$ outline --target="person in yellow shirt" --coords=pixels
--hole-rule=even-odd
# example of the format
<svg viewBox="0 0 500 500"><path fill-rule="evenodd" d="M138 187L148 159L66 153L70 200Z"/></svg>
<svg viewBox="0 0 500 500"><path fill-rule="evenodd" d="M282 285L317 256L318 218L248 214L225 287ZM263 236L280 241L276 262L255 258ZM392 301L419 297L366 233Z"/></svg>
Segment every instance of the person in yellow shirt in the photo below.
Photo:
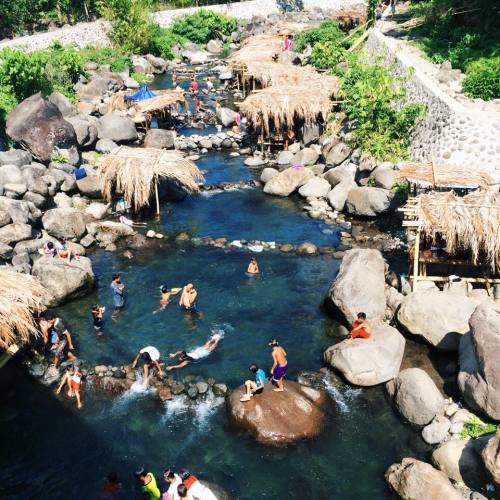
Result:
<svg viewBox="0 0 500 500"><path fill-rule="evenodd" d="M142 490L144 499L151 500L159 500L161 495L160 491L157 485L156 480L154 476L151 472L146 473L144 467L140 467L135 473L136 478L142 483Z"/></svg>

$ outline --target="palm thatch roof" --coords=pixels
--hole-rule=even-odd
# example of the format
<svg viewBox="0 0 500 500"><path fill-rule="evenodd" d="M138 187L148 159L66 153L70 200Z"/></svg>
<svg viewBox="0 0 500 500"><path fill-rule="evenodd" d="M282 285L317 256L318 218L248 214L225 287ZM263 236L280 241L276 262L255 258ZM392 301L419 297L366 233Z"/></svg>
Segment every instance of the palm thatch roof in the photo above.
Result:
<svg viewBox="0 0 500 500"><path fill-rule="evenodd" d="M124 200L136 210L149 205L156 183L162 178L172 179L189 192L194 192L198 191L197 181L202 181L203 177L197 166L191 161L184 158L180 152L175 150L165 150L153 148L135 148L122 146L113 153L103 158L101 164L102 190L103 196L110 201L116 192L123 193Z"/></svg>
<svg viewBox="0 0 500 500"><path fill-rule="evenodd" d="M409 161L401 163L396 175L398 181L407 181L423 188L430 187L438 187L452 189L475 189L479 188L486 189L493 184L491 177L485 172L480 170L454 165L431 163L423 163Z"/></svg>
<svg viewBox="0 0 500 500"><path fill-rule="evenodd" d="M479 262L480 257L484 255L487 263L494 273L500 270L500 194L493 191L480 191L461 197L452 192L423 194L417 198L417 213L421 231L430 238L435 239L436 233L440 233L445 239L447 243L447 250L451 254L460 249L470 250L474 264Z"/></svg>
<svg viewBox="0 0 500 500"><path fill-rule="evenodd" d="M130 90L126 91L121 91L113 94L108 102L108 112L123 111L132 106L136 109L137 113L149 118L153 113L158 112L178 103L186 105L187 103L183 94L184 93L173 90L155 90L156 96L151 98L140 101L127 101L125 97L132 95L133 91Z"/></svg>
<svg viewBox="0 0 500 500"><path fill-rule="evenodd" d="M233 53L228 59L229 65L232 67L236 67L239 65L244 65L249 62L255 61L264 62L272 62L274 54L281 52L282 46L282 37L275 35L257 35L247 39L239 50Z"/></svg>
<svg viewBox="0 0 500 500"><path fill-rule="evenodd" d="M314 82L309 86L273 86L254 92L239 105L241 112L249 117L253 123L263 128L265 132L269 133L272 123L277 130L284 126L292 127L296 118L302 119L308 124L316 122L319 114L325 120L333 105L330 99L331 92L315 87Z"/></svg>
<svg viewBox="0 0 500 500"><path fill-rule="evenodd" d="M18 273L4 266L0 271L0 348L5 350L14 344L25 344L39 335L33 316L44 309L43 302L48 292L34 276Z"/></svg>

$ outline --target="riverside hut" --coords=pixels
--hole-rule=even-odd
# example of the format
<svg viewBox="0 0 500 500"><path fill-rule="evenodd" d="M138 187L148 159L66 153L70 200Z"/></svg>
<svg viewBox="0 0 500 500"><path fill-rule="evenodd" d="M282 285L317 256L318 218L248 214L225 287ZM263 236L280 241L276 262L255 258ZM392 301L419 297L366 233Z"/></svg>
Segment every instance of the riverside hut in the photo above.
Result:
<svg viewBox="0 0 500 500"><path fill-rule="evenodd" d="M197 182L203 181L203 176L197 166L192 161L185 158L178 150L165 150L153 148L136 148L121 146L115 152L104 157L101 164L102 192L104 197L111 202L116 193L122 193L127 205L133 206L134 212L149 205L152 197L155 196L157 212L160 213L159 202L159 185L162 180L170 180L187 192L197 192L199 188Z"/></svg>
<svg viewBox="0 0 500 500"><path fill-rule="evenodd" d="M47 291L36 277L26 274L22 274L4 267L0 271L0 349L11 353L14 347L17 351L16 346L26 344L38 336L38 329L33 317L43 310L43 304ZM3 355L0 359L0 366L6 361Z"/></svg>
<svg viewBox="0 0 500 500"><path fill-rule="evenodd" d="M409 199L406 205L402 208L405 218L402 224L416 236L412 254L411 275L414 290L419 281L443 282L448 280L451 274L459 275L464 281L489 285L500 283L498 276L500 269L500 193L491 190L475 192L461 197L452 192L422 194L418 197ZM439 271L428 276L428 266L434 267Z"/></svg>

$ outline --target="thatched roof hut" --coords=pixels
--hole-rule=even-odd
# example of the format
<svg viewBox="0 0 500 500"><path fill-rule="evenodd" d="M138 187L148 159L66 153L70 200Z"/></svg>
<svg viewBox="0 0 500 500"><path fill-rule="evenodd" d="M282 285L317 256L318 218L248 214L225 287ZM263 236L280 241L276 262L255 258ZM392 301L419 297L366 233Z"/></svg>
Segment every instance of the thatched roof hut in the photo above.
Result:
<svg viewBox="0 0 500 500"><path fill-rule="evenodd" d="M451 254L458 250L467 250L471 252L473 264L478 264L482 255L492 271L497 273L500 269L500 193L491 191L480 191L461 197L452 192L440 193L436 192L420 195L408 209L414 215L415 224L424 235L434 240L439 232L447 242L447 251Z"/></svg>
<svg viewBox="0 0 500 500"><path fill-rule="evenodd" d="M172 179L189 192L195 192L199 190L197 182L203 180L203 176L197 166L191 161L184 158L180 152L175 150L165 150L153 148L136 148L121 146L115 152L104 157L101 163L102 191L105 198L111 201L116 192L123 193L124 200L136 210L149 205L152 195L156 192L157 209L159 213L158 182L163 178Z"/></svg>
<svg viewBox="0 0 500 500"><path fill-rule="evenodd" d="M491 177L484 171L459 166L433 162L424 163L407 161L400 164L396 177L398 181L406 181L421 188L427 188L432 187L452 190L453 189L486 189L493 184Z"/></svg>
<svg viewBox="0 0 500 500"><path fill-rule="evenodd" d="M155 90L155 97L138 101L129 101L125 98L133 94L129 89L128 91L121 91L114 94L111 97L108 103L108 112L123 111L127 109L132 105L135 109L137 115L141 115L149 119L152 114L163 111L179 103L183 105L188 105L182 92L180 92L173 90Z"/></svg>
<svg viewBox="0 0 500 500"><path fill-rule="evenodd" d="M255 125L260 125L266 133L269 133L272 124L278 130L284 126L293 127L295 119L302 119L307 125L316 122L320 114L325 120L332 107L331 96L333 89L316 87L313 81L310 86L273 86L254 92L239 105L241 112L249 117Z"/></svg>
<svg viewBox="0 0 500 500"><path fill-rule="evenodd" d="M0 349L6 350L13 344L25 344L39 335L33 316L44 309L43 302L48 292L34 276L18 273L3 266L0 270Z"/></svg>

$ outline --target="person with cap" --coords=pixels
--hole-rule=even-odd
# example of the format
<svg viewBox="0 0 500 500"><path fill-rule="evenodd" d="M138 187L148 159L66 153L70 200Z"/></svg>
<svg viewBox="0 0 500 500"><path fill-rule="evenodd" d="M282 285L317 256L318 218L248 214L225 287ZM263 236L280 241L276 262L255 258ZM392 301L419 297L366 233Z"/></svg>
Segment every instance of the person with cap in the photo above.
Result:
<svg viewBox="0 0 500 500"><path fill-rule="evenodd" d="M179 500L178 486L182 484L182 481L178 474L175 474L171 469L166 469L164 472L164 478L168 485L168 489L163 495L161 500Z"/></svg>
<svg viewBox="0 0 500 500"><path fill-rule="evenodd" d="M163 372L159 363L160 357L160 353L156 347L152 346L146 346L138 352L131 366L134 370L140 357L143 363L144 381L144 387L147 387L149 383L149 377L151 368L155 366L158 371L158 375L161 377L163 376Z"/></svg>
<svg viewBox="0 0 500 500"><path fill-rule="evenodd" d="M217 500L217 498L211 490L197 479L198 478L185 469L180 470L180 476L182 480L182 485L186 488L187 494L199 500ZM179 498L186 498L181 495L179 490Z"/></svg>
<svg viewBox="0 0 500 500"><path fill-rule="evenodd" d="M135 471L135 475L138 481L142 482L142 490L144 499L151 500L159 500L161 495L159 488L158 488L156 480L154 476L151 472L146 473L144 467L140 467L139 469Z"/></svg>
<svg viewBox="0 0 500 500"><path fill-rule="evenodd" d="M287 358L287 354L285 350L281 347L276 339L274 339L268 343L272 350L273 365L270 371L273 376L271 382L277 386L274 390L276 392L284 392L284 384L283 379L286 373L288 367Z"/></svg>

